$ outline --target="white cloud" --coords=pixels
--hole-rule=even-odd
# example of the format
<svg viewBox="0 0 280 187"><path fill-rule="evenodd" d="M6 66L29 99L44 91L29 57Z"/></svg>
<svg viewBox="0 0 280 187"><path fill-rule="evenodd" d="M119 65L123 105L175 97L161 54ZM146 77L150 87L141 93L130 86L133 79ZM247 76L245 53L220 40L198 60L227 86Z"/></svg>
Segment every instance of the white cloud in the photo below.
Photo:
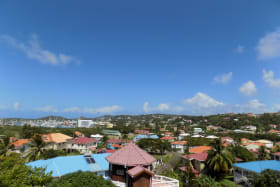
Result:
<svg viewBox="0 0 280 187"><path fill-rule="evenodd" d="M241 54L242 53L244 52L245 48L244 46L238 45L236 49L236 52Z"/></svg>
<svg viewBox="0 0 280 187"><path fill-rule="evenodd" d="M63 112L78 113L82 112L80 111L82 110L78 107L69 107L71 108L67 108L63 109Z"/></svg>
<svg viewBox="0 0 280 187"><path fill-rule="evenodd" d="M118 112L122 109L120 106L116 105L111 105L113 106L108 106L100 108L87 108L83 109L84 114L85 113L94 114L102 113L103 114L109 114L113 113Z"/></svg>
<svg viewBox="0 0 280 187"><path fill-rule="evenodd" d="M224 103L217 101L211 97L206 94L199 92L194 96L194 97L186 99L183 102L183 104L192 105L198 107L206 108L215 107L223 106L224 104Z"/></svg>
<svg viewBox="0 0 280 187"><path fill-rule="evenodd" d="M40 107L35 109L36 111L43 112L47 112L56 113L59 111L57 109L52 106L48 105L50 106Z"/></svg>
<svg viewBox="0 0 280 187"><path fill-rule="evenodd" d="M1 35L0 38L1 39L6 42L10 46L14 48L18 49L25 53L25 55L29 58L40 62L41 63L46 64L57 65L61 65L71 63L80 63L80 61L74 57L69 55L61 54L63 53L55 54L55 53L48 50L42 48L39 43L37 35L32 35L31 39L27 42L25 43L17 40L11 36L7 35Z"/></svg>
<svg viewBox="0 0 280 187"><path fill-rule="evenodd" d="M276 31L268 33L262 38L259 41L257 48L258 54L258 58L262 60L270 59L278 57L280 57L280 29L279 27Z"/></svg>
<svg viewBox="0 0 280 187"><path fill-rule="evenodd" d="M119 112L122 108L120 106L116 105L111 105L113 106L108 106L99 108L95 108L85 107L87 108L72 107L63 109L62 112L77 113L94 114L99 114L97 113L106 114L111 114L117 112Z"/></svg>
<svg viewBox="0 0 280 187"><path fill-rule="evenodd" d="M248 101L248 103L241 105L237 104L236 106L235 104L234 111L242 113L243 112L249 112L260 113L267 112L269 111L264 103L262 103L258 100L257 99L253 99L253 100Z"/></svg>
<svg viewBox="0 0 280 187"><path fill-rule="evenodd" d="M280 104L274 104L272 107L272 111L275 112L280 112Z"/></svg>
<svg viewBox="0 0 280 187"><path fill-rule="evenodd" d="M221 74L223 75L218 75L214 77L214 81L217 83L227 84L232 78L232 72L228 72L230 73Z"/></svg>
<svg viewBox="0 0 280 187"><path fill-rule="evenodd" d="M14 110L18 110L20 105L20 103L19 102L15 102L13 106Z"/></svg>
<svg viewBox="0 0 280 187"><path fill-rule="evenodd" d="M269 71L263 70L263 80L271 87L279 87L280 89L280 78L276 79L274 77L274 73L273 71Z"/></svg>
<svg viewBox="0 0 280 187"><path fill-rule="evenodd" d="M143 106L143 109L145 113L152 112L161 112L168 111L172 108L169 107L171 106L165 103L162 103L154 107L151 107L149 106L149 102L145 102Z"/></svg>
<svg viewBox="0 0 280 187"><path fill-rule="evenodd" d="M250 96L256 93L257 91L257 89L254 83L255 82L249 81L245 83L239 88L239 90L242 94L246 96Z"/></svg>

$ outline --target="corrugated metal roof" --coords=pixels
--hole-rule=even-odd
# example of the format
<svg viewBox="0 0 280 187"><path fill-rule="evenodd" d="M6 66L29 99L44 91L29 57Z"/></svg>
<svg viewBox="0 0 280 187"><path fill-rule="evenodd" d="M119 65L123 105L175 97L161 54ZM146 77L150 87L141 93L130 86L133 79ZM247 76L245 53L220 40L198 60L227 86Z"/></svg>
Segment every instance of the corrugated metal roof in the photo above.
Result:
<svg viewBox="0 0 280 187"><path fill-rule="evenodd" d="M109 164L105 158L106 157L111 154L107 153L103 153L105 154L93 154L91 155L94 159L96 163L94 164L88 164L85 159L84 156L85 155L66 156L57 157L45 160L39 160L25 164L28 166L35 167L41 167L46 168L46 172L51 172L52 170L52 175L53 177L57 177L61 176L81 170L82 171L88 171L95 172L107 170L109 169Z"/></svg>
<svg viewBox="0 0 280 187"><path fill-rule="evenodd" d="M258 161L246 162L233 164L233 166L244 169L258 173L260 173L264 170L269 169L273 170L278 171L280 172L280 161L272 160L264 160L262 161Z"/></svg>

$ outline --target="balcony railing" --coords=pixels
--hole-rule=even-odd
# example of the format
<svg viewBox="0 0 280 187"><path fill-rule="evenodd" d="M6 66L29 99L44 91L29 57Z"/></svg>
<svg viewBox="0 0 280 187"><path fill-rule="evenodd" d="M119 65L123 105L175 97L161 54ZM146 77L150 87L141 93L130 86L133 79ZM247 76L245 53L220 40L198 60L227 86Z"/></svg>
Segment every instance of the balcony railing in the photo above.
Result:
<svg viewBox="0 0 280 187"><path fill-rule="evenodd" d="M164 176L156 175L153 177L152 178L152 187L179 187L179 181L175 179ZM115 186L120 187L125 187L125 183L123 182L115 181L111 181L113 182Z"/></svg>
<svg viewBox="0 0 280 187"><path fill-rule="evenodd" d="M165 176L155 175L152 179L152 187L179 187L179 181L176 179L170 178Z"/></svg>

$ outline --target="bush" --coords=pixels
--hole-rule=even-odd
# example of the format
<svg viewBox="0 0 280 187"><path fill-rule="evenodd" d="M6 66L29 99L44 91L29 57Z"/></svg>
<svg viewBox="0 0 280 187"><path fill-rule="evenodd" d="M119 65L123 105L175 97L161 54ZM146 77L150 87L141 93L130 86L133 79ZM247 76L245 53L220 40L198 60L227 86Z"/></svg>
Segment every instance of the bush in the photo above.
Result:
<svg viewBox="0 0 280 187"><path fill-rule="evenodd" d="M113 183L110 181L106 181L102 176L98 176L91 172L85 172L80 171L73 173L62 176L60 179L56 180L55 180L46 187L79 187L83 186L90 187L114 187Z"/></svg>

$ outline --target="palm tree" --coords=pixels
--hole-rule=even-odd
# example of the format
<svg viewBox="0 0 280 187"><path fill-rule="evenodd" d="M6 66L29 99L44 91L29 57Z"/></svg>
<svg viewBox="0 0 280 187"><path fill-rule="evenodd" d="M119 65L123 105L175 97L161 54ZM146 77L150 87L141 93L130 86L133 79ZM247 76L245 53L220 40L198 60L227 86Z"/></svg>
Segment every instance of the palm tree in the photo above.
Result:
<svg viewBox="0 0 280 187"><path fill-rule="evenodd" d="M222 187L222 185L218 182L214 180L216 179L206 176L202 176L196 179L194 179L194 182L196 186L205 187Z"/></svg>
<svg viewBox="0 0 280 187"><path fill-rule="evenodd" d="M31 143L29 144L30 148L24 152L23 156L25 157L27 162L30 161L32 161L40 159L42 156L43 150L44 152L43 148L48 144L46 143L42 140L41 136L37 134L38 135L33 136L31 140Z"/></svg>
<svg viewBox="0 0 280 187"><path fill-rule="evenodd" d="M214 176L219 177L223 177L231 172L230 171L230 170L232 166L233 158L233 157L230 152L223 147L220 139L219 139L215 141L215 142L212 146L212 150L208 152L208 156L206 161L207 167L209 170L211 175Z"/></svg>
<svg viewBox="0 0 280 187"><path fill-rule="evenodd" d="M0 157L3 157L8 155L10 151L14 146L13 145L9 143L9 138L7 137L3 137L5 138L0 139Z"/></svg>

